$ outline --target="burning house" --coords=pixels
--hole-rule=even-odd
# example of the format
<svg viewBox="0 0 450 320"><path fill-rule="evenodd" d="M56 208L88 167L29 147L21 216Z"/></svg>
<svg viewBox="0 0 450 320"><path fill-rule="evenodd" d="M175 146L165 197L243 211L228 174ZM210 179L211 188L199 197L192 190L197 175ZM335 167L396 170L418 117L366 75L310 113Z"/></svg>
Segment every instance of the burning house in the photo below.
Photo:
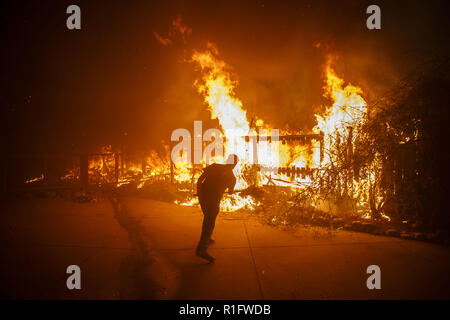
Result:
<svg viewBox="0 0 450 320"><path fill-rule="evenodd" d="M67 168L65 173L59 177L59 184L79 183L85 191L94 188L99 190L129 187L139 189L156 182L169 182L190 193L183 199L174 199L175 203L183 205L192 205L196 203L194 188L194 183L200 174L202 166L214 162L221 162L228 154L236 153L241 161L234 171L238 178L237 189L244 191L252 188L279 187L294 193L308 193L309 205L329 211L341 210L331 203L345 203L354 212L359 212L361 217L371 218L369 199L375 197L370 191L375 179L374 171L380 170L375 163L371 164L371 171L362 176L352 168L348 168L331 177L331 171L345 162L352 162L353 145L358 136L358 131L367 119L367 104L359 87L347 83L333 71L331 59L324 66L324 94L332 103L323 114L315 114L316 124L310 133L297 132L290 130L273 128L255 115L250 121L245 107L234 91L238 83L231 67L221 59L215 45L208 43L206 51L194 51L190 62L198 71L199 76L194 85L209 111L212 119L218 119L224 144L223 151L207 158L202 152L206 146L204 140L200 141L200 163L193 164L195 155L191 151L182 148L178 157L175 161L173 155L175 143L163 145L163 153L153 150L146 154L130 154L108 146L104 147L97 153L73 155L79 162L72 168ZM222 211L234 211L244 208L253 210L261 203L246 191L239 194L227 195L222 203ZM43 172L39 177L25 179L25 184L46 184L48 173ZM323 184L333 184L333 194L324 194ZM196 144L194 135L193 142L189 141L188 148Z"/></svg>

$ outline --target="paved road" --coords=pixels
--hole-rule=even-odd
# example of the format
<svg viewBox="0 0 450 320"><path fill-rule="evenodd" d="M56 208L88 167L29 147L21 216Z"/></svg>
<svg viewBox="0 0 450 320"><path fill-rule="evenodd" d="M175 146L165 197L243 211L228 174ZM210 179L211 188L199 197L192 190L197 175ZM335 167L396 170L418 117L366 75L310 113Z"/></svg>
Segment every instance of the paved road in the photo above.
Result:
<svg viewBox="0 0 450 320"><path fill-rule="evenodd" d="M2 235L2 243L6 241L17 250L7 250L8 264L2 266L2 293L10 297L136 299L142 298L174 299L371 299L450 298L450 247L409 240L342 231L330 232L321 228L304 228L289 232L261 224L257 219L237 214L220 214L214 235L216 242L208 251L218 260L212 265L194 256L194 252L199 236L202 214L198 208L181 207L166 203L136 198L122 198L93 204L76 204L62 200L33 200L27 203L9 205L7 214L2 217L2 226L7 226L8 233ZM65 266L78 263L82 270L82 291L70 291L65 288ZM366 286L366 267L373 264L381 267L381 290L368 290Z"/></svg>

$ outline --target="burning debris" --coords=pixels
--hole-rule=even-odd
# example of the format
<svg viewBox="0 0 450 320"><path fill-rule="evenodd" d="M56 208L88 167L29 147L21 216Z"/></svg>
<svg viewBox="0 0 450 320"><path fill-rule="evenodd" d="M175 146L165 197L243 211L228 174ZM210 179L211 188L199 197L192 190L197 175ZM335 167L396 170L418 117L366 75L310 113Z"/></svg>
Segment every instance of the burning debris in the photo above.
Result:
<svg viewBox="0 0 450 320"><path fill-rule="evenodd" d="M305 134L283 131L276 139L272 139L270 126L259 119L255 122L256 127L249 121L242 102L236 97L234 90L238 83L230 66L218 58L217 48L209 43L205 52L195 51L191 61L200 67L201 77L194 85L202 96L210 111L212 119L218 119L225 138L225 157L231 153L236 153L241 160L234 170L237 178L237 187L243 192L226 196L221 206L221 211L235 211L241 209L255 210L259 206L267 207L271 204L262 195L267 193L265 186L287 190L294 197L286 202L294 207L313 208L341 214L343 209L358 213L360 217L370 217L370 200L376 201L370 193L375 178L376 164L371 164L373 171L362 175L351 165L353 146L359 134L359 129L367 118L367 107L360 88L350 85L344 85L344 81L335 72L329 62L325 68L325 95L334 102L322 115L316 115L317 123L311 134ZM81 156L81 164L79 168L73 168L60 178L65 181L76 180L87 180L87 184L103 189L114 186L119 192L127 193L141 189L151 194L161 189L173 195L165 198L181 205L196 205L197 201L193 194L193 185L201 171L185 155L179 163L173 163L169 158L169 147L165 146L166 154L161 155L152 150L148 155L137 157L113 150L111 146L103 147L101 153ZM161 187L168 184L177 185L175 189ZM209 161L221 161L220 156ZM259 129L264 134L257 134L255 129ZM202 157L202 165L206 164Z"/></svg>
<svg viewBox="0 0 450 320"><path fill-rule="evenodd" d="M66 171L59 179L64 184L80 182L82 190L95 188L105 194L121 195L136 194L185 206L199 205L194 193L194 186L204 167L212 162L220 162L231 154L236 154L240 160L234 171L237 181L236 188L241 192L225 195L221 205L221 211L230 212L241 210L265 214L271 223L291 224L302 223L383 234L395 234L392 230L387 230L385 226L405 220L424 219L404 212L407 205L399 201L399 197L412 198L417 190L406 195L404 184L414 180L414 167L417 163L418 142L424 135L419 122L408 128L408 119L400 119L408 129L403 129L393 114L397 107L394 96L391 102L385 104L387 108L369 107L360 87L346 82L334 69L331 57L324 66L324 97L331 102L324 112L314 115L316 124L309 133L284 128L276 129L256 116L251 121L243 103L236 94L235 90L238 85L237 77L231 66L220 58L217 47L209 42L204 51L194 51L189 61L197 70L199 75L193 86L201 96L211 115L211 119L217 119L220 126L213 135L208 131L194 132L194 136L189 136L188 147L175 150L174 144L163 144L164 152L151 151L139 154L131 154L111 146L103 147L99 153L75 155L80 159L79 163ZM192 32L179 19L174 22L172 30L166 39L155 32L158 41L164 45L169 45L176 34L184 40ZM206 155L205 142L223 142L223 150L214 149L210 156ZM25 184L30 185L47 181L47 173L43 172L41 176L25 180ZM414 85L407 85L403 99L414 89ZM191 145L200 150L200 155L190 152ZM179 161L174 161L174 154L178 155ZM83 200L89 196L83 195L78 198ZM413 162L405 164L408 157Z"/></svg>
<svg viewBox="0 0 450 320"><path fill-rule="evenodd" d="M24 181L25 184L29 184L39 182L44 180L44 174L41 174L41 176L33 178L28 179Z"/></svg>
<svg viewBox="0 0 450 320"><path fill-rule="evenodd" d="M259 206L267 206L262 197L264 186L281 187L296 194L296 203L328 211L342 211L342 204L353 211L360 211L360 215L370 217L368 210L369 195L368 191L373 180L373 175L362 176L354 173L354 168L342 166L345 161L351 161L353 145L358 135L358 129L365 120L367 113L367 107L360 88L350 85L344 86L344 81L339 78L328 62L325 68L325 96L333 100L333 104L321 115L316 115L317 123L311 134L306 134L284 131L276 139L272 138L270 126L259 119L255 122L256 127L252 127L253 122L249 122L243 104L235 95L234 90L238 84L229 65L218 58L218 52L215 46L208 44L206 52L195 51L191 61L200 67L201 79L194 84L208 106L212 119L218 119L225 138L225 157L231 153L236 153L241 160L235 171L237 178L237 188L244 191L238 194L227 195L222 203L222 211L235 211L241 209L253 210ZM81 167L70 169L61 179L67 181L80 179L99 188L115 187L120 192L129 192L139 189L153 193L164 184L176 184L178 192L171 188L171 194L179 193L183 195L170 197L175 203L183 205L193 205L198 203L192 192L193 184L201 171L199 166L191 165L191 160L184 154L181 161L175 163L169 159L169 147L165 146L166 154L161 155L152 150L148 155L137 157L120 152L110 146L102 148L101 153L81 157ZM216 156L209 161L221 161L220 157ZM202 156L202 165L207 164ZM256 133L256 129L260 129L260 134Z"/></svg>

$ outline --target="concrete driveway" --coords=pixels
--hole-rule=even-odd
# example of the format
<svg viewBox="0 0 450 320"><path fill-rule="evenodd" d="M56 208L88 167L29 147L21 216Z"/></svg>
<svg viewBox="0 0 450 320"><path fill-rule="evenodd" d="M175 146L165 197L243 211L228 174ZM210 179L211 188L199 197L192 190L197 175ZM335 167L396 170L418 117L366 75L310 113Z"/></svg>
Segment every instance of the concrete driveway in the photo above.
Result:
<svg viewBox="0 0 450 320"><path fill-rule="evenodd" d="M194 252L200 233L202 214L199 208L184 207L140 198L120 198L85 204L78 204L66 200L48 199L29 199L25 201L10 201L3 204L1 220L3 261L1 269L2 295L9 298L70 299L421 299L450 298L450 247L429 243L343 231L329 231L320 227L300 228L289 232L260 223L257 218L236 213L220 214L213 237L217 242L208 251L218 260L213 264L209 264L195 256ZM66 267L72 264L79 265L82 271L82 290L68 290L66 286ZM368 290L366 285L368 265L378 265L381 269L381 290Z"/></svg>

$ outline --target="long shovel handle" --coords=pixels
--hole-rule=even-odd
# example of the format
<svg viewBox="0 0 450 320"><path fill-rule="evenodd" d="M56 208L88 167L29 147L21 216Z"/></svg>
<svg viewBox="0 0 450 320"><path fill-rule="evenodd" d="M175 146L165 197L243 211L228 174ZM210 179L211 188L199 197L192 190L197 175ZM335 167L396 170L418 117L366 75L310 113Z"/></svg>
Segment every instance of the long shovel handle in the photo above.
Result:
<svg viewBox="0 0 450 320"><path fill-rule="evenodd" d="M228 192L224 192L228 194L239 193L245 190L236 190L231 193L227 191ZM196 193L194 194L192 195L194 196L198 196L198 194Z"/></svg>

